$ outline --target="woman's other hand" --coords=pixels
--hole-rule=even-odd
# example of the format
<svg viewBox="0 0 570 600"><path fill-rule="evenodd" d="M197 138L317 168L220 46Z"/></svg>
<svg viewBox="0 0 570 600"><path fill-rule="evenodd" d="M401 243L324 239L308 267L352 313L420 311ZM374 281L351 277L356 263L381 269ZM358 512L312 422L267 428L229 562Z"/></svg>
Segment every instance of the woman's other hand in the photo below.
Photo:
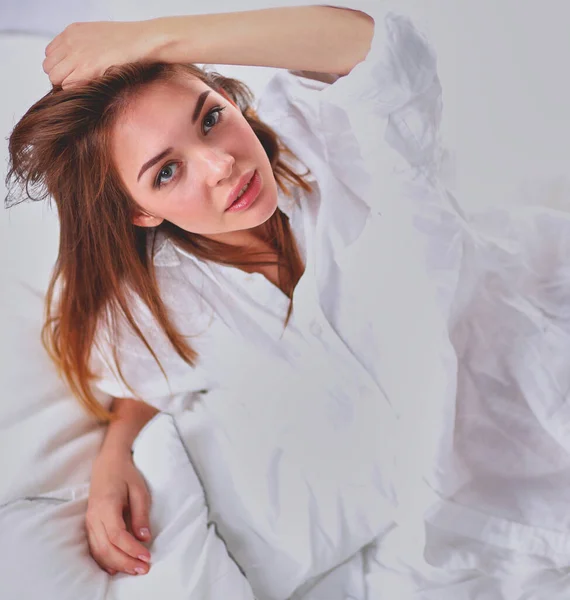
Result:
<svg viewBox="0 0 570 600"><path fill-rule="evenodd" d="M133 462L130 455L113 456L109 453L101 453L95 462L92 473L91 486L86 516L86 527L89 546L92 556L100 566L112 575L119 571L134 575L147 573L149 569L150 553L143 543L151 540L149 521L150 497L145 481Z"/></svg>
<svg viewBox="0 0 570 600"><path fill-rule="evenodd" d="M149 523L150 495L143 477L133 463L131 449L133 442L142 429L159 411L145 402L129 398L114 398L111 409L116 417L108 426L103 444L93 466L86 518L87 537L92 556L100 566L112 575L119 571L135 575L149 572L150 553L142 542L151 542L151 536Z"/></svg>
<svg viewBox="0 0 570 600"><path fill-rule="evenodd" d="M43 69L53 85L60 85L65 88L101 75L111 66L150 58L154 45L154 40L159 33L157 20L132 22L93 22L73 23L51 41L46 48Z"/></svg>

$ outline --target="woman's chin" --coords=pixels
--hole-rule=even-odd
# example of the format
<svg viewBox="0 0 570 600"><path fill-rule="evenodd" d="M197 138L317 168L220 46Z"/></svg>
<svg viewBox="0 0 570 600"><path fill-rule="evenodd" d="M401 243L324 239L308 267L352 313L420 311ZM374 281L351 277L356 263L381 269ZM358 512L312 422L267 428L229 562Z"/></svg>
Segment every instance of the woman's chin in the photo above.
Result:
<svg viewBox="0 0 570 600"><path fill-rule="evenodd" d="M275 201L267 204L267 206L263 206L263 211L261 211L263 216L262 221L259 223L260 225L268 221L275 213L278 207L277 198Z"/></svg>
<svg viewBox="0 0 570 600"><path fill-rule="evenodd" d="M248 210L243 213L243 216L247 218L248 224L247 228L253 228L261 226L269 220L275 213L278 207L277 197L275 196L274 198L268 199L260 197L256 200Z"/></svg>

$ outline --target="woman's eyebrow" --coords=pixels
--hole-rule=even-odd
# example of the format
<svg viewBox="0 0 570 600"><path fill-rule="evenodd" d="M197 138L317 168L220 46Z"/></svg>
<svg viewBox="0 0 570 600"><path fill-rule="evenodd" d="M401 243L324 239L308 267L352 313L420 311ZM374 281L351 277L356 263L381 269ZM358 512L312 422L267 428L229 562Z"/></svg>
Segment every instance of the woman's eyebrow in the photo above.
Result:
<svg viewBox="0 0 570 600"><path fill-rule="evenodd" d="M170 147L144 163L140 170L137 178L137 182L138 182L146 170L147 170L153 166L171 152L174 148ZM206 99L209 94L211 90L207 90L202 92L198 98L192 117L192 124L195 124L201 112Z"/></svg>
<svg viewBox="0 0 570 600"><path fill-rule="evenodd" d="M151 167L164 158L168 154L173 151L173 147L169 147L142 165L141 170L140 169L137 179L137 183L145 171Z"/></svg>
<svg viewBox="0 0 570 600"><path fill-rule="evenodd" d="M206 99L209 94L211 90L207 90L203 92L202 93L198 98L192 118L192 124L196 124L195 123L199 116Z"/></svg>

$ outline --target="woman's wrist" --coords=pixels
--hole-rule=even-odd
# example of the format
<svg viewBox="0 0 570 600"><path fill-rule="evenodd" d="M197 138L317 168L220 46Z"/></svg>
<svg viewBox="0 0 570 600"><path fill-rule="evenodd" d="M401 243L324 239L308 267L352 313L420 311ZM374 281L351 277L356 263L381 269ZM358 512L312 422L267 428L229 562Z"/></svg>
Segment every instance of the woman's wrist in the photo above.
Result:
<svg viewBox="0 0 570 600"><path fill-rule="evenodd" d="M154 33L150 58L166 62L189 62L205 64L227 64L261 66L339 74L344 75L365 58L369 50L374 28L374 20L364 13L354 10L323 6L303 6L266 9L228 13L157 18L151 21Z"/></svg>
<svg viewBox="0 0 570 600"><path fill-rule="evenodd" d="M159 411L153 407L143 402L128 398L115 398L112 407L112 411L116 419L109 424L103 445L101 449L100 455L130 455L132 444L139 433L142 429Z"/></svg>

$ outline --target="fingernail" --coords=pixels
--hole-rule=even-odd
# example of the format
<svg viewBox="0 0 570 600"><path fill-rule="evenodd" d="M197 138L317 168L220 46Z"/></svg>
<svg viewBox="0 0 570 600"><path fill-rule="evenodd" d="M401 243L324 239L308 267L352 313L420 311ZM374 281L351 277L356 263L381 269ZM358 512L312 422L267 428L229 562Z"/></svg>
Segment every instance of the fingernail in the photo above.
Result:
<svg viewBox="0 0 570 600"><path fill-rule="evenodd" d="M138 558L142 561L148 563L150 562L150 557L146 555L139 555Z"/></svg>
<svg viewBox="0 0 570 600"><path fill-rule="evenodd" d="M139 531L141 537L148 537L150 536L150 532L148 528L141 528Z"/></svg>
<svg viewBox="0 0 570 600"><path fill-rule="evenodd" d="M136 567L135 570L136 573L139 574L145 574L147 570L142 567Z"/></svg>
<svg viewBox="0 0 570 600"><path fill-rule="evenodd" d="M135 570L129 569L124 570L129 574L133 575L137 575L136 574Z"/></svg>

